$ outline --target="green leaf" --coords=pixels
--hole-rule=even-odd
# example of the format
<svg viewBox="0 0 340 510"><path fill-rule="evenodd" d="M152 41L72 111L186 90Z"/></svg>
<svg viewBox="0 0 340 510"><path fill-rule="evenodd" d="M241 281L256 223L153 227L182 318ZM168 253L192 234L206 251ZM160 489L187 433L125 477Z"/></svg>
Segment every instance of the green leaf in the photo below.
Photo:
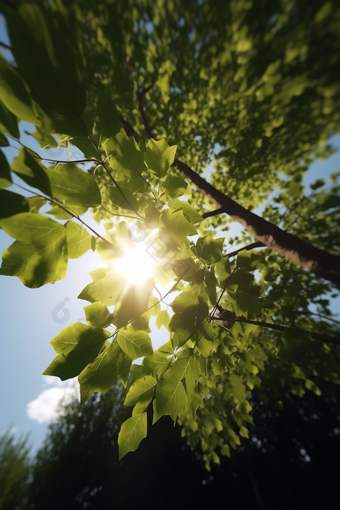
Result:
<svg viewBox="0 0 340 510"><path fill-rule="evenodd" d="M29 206L28 202L26 198L18 194L5 190L0 189L0 219L7 218L22 212L29 212Z"/></svg>
<svg viewBox="0 0 340 510"><path fill-rule="evenodd" d="M119 115L113 101L112 97L113 93L107 85L104 90L99 94L98 99L97 109L98 115L98 128L102 141L114 136L120 131L121 125L120 127Z"/></svg>
<svg viewBox="0 0 340 510"><path fill-rule="evenodd" d="M71 206L73 205L85 207L94 207L101 204L101 197L99 189L93 177L86 172L82 170L75 165L70 163L71 164L59 165L48 168L48 174L51 184L52 192L52 196L61 202Z"/></svg>
<svg viewBox="0 0 340 510"><path fill-rule="evenodd" d="M117 365L120 348L116 343L107 343L92 363L89 364L80 374L78 378L80 385L81 401L83 402L95 392L105 393L114 385L117 380L118 374L118 369Z"/></svg>
<svg viewBox="0 0 340 510"><path fill-rule="evenodd" d="M190 206L188 202L179 200L180 199L172 199L174 200L170 200L168 204L171 209L175 209L175 211L182 210L184 214L189 220L192 224L198 223L204 221L204 218L200 215L197 212L194 208Z"/></svg>
<svg viewBox="0 0 340 510"><path fill-rule="evenodd" d="M190 307L197 308L198 310L199 306L201 297L200 296L201 290L201 286L188 286L184 291L180 293L170 305L175 313L184 311Z"/></svg>
<svg viewBox="0 0 340 510"><path fill-rule="evenodd" d="M169 330L174 333L174 334L171 340L174 347L180 347L184 345L189 339L193 340L195 337L197 329L197 309L195 306L194 308L188 307L181 313L175 313L171 318L169 325Z"/></svg>
<svg viewBox="0 0 340 510"><path fill-rule="evenodd" d="M119 347L120 350L118 360L118 375L124 387L126 387L128 380L132 363L132 358L129 356Z"/></svg>
<svg viewBox="0 0 340 510"><path fill-rule="evenodd" d="M10 112L20 119L28 122L35 123L36 121L36 116L32 108L32 104L28 88L26 84L16 70L5 60L0 53L0 92L1 100Z"/></svg>
<svg viewBox="0 0 340 510"><path fill-rule="evenodd" d="M89 363L93 362L96 357L102 349L106 339L110 337L111 333L100 328L96 328L80 323L76 323L67 327L50 342L52 346L58 355L46 369L43 375L50 375L59 377L62 381L77 376Z"/></svg>
<svg viewBox="0 0 340 510"><path fill-rule="evenodd" d="M194 355L192 349L185 349L179 353L179 356L175 362L171 367L164 375L164 379L170 379L174 381L180 381L185 380L186 392L189 399L192 395L194 391L198 378L199 374L198 366L198 362Z"/></svg>
<svg viewBox="0 0 340 510"><path fill-rule="evenodd" d="M38 288L48 283L54 283L62 279L66 276L68 259L67 254L67 246L65 238L60 238L50 244L43 246L36 246L33 244L26 244L17 240L7 249L2 253L2 265L0 271L0 275L13 276L17 276L22 282L26 286L30 288Z"/></svg>
<svg viewBox="0 0 340 510"><path fill-rule="evenodd" d="M212 324L208 322L204 322L200 327L200 332L204 335L205 339L206 339L212 342L215 340L215 335L214 328Z"/></svg>
<svg viewBox="0 0 340 510"><path fill-rule="evenodd" d="M0 130L0 147L8 147L9 145L9 143L7 138ZM1 125L0 128L1 130ZM5 187L4 185L3 187Z"/></svg>
<svg viewBox="0 0 340 510"><path fill-rule="evenodd" d="M0 152L0 188L4 188L9 187L12 185L12 181L10 168L6 158L3 152L1 150Z"/></svg>
<svg viewBox="0 0 340 510"><path fill-rule="evenodd" d="M186 258L180 258L176 260L170 264L171 269L173 270L176 276L185 280L199 270L199 266L195 264L195 262L192 257L188 257Z"/></svg>
<svg viewBox="0 0 340 510"><path fill-rule="evenodd" d="M73 222L68 222L66 225L66 231L68 251L68 257L71 259L75 259L80 257L89 250L91 249L91 243L92 237L82 226L77 224Z"/></svg>
<svg viewBox="0 0 340 510"><path fill-rule="evenodd" d="M26 183L30 186L38 189L50 197L52 192L48 175L47 170L40 162L35 155L26 148L22 148L18 155L14 160L11 167L12 171Z"/></svg>
<svg viewBox="0 0 340 510"><path fill-rule="evenodd" d="M165 140L161 140L157 141L151 138L146 145L146 150L144 156L145 161L152 172L157 175L158 178L162 178L167 172L169 168L170 168L174 161L177 146L169 146Z"/></svg>
<svg viewBox="0 0 340 510"><path fill-rule="evenodd" d="M144 331L135 331L131 329L124 329L119 331L117 341L120 346L125 353L133 360L146 356L153 353L152 343L149 335Z"/></svg>
<svg viewBox="0 0 340 510"><path fill-rule="evenodd" d="M97 301L107 306L116 305L118 299L125 287L126 283L126 279L122 275L115 271L108 271L104 277L87 285L78 296L79 299L83 299L92 302L92 303Z"/></svg>
<svg viewBox="0 0 340 510"><path fill-rule="evenodd" d="M230 263L228 257L222 257L220 261L214 266L216 275L217 276L218 284L222 287L224 287L227 279L230 275L231 274L231 270Z"/></svg>
<svg viewBox="0 0 340 510"><path fill-rule="evenodd" d="M168 312L165 310L163 310L158 313L155 323L155 325L159 330L163 325L167 330L169 325L170 319Z"/></svg>
<svg viewBox="0 0 340 510"><path fill-rule="evenodd" d="M161 214L160 219L160 227L162 235L163 236L170 239L170 241L176 241L180 244L190 235L194 235L197 233L196 229L184 216L182 211L178 211L171 214L169 209L165 209Z"/></svg>
<svg viewBox="0 0 340 510"><path fill-rule="evenodd" d="M177 198L183 195L185 192L188 185L186 181L180 177L171 174L167 174L165 178L162 182L162 186L168 195L172 198Z"/></svg>
<svg viewBox="0 0 340 510"><path fill-rule="evenodd" d="M25 133L33 137L39 144L42 150L44 150L54 148L58 148L58 143L53 136L47 133L38 127L37 126L35 130L33 133L27 132L25 130Z"/></svg>
<svg viewBox="0 0 340 510"><path fill-rule="evenodd" d="M143 361L143 365L144 365L152 370L157 377L160 377L167 368L169 367L170 361L168 357L168 354L164 354L162 353L158 350L156 350L153 354L146 357Z"/></svg>
<svg viewBox="0 0 340 510"><path fill-rule="evenodd" d="M55 218L60 219L64 219L68 220L73 218L74 216L66 211L58 205L53 205L50 210L46 212L46 213L54 216ZM83 215L87 210L87 207L78 206L72 205L72 212L78 215L79 216Z"/></svg>
<svg viewBox="0 0 340 510"><path fill-rule="evenodd" d="M1 133L10 135L19 140L20 136L16 116L11 113L0 100L0 129ZM0 66L1 69L1 63Z"/></svg>
<svg viewBox="0 0 340 510"><path fill-rule="evenodd" d="M197 240L196 247L196 251L199 258L208 264L213 264L221 260L223 248L224 238L214 239L210 236L204 236L206 237L201 237Z"/></svg>
<svg viewBox="0 0 340 510"><path fill-rule="evenodd" d="M116 206L123 209L133 211L138 211L138 202L133 193L128 189L120 186L121 193L117 187L112 186L106 188L106 194L112 203Z"/></svg>
<svg viewBox="0 0 340 510"><path fill-rule="evenodd" d="M146 437L147 433L147 414L143 413L132 417L127 420L122 424L120 432L118 437L119 451L119 460L123 458L128 452L132 452L136 450L142 440Z"/></svg>
<svg viewBox="0 0 340 510"><path fill-rule="evenodd" d="M20 213L8 218L0 220L0 225L7 234L21 242L26 243L31 243L37 246L46 246L56 242L62 239L66 239L66 231L64 226L54 221L39 214L33 213Z"/></svg>
<svg viewBox="0 0 340 510"><path fill-rule="evenodd" d="M36 213L38 213L40 209L44 204L45 206L46 201L45 199L38 197L32 197L27 199L29 207L29 212ZM27 211L23 211L21 212L25 212Z"/></svg>
<svg viewBox="0 0 340 510"><path fill-rule="evenodd" d="M154 388L156 384L156 380L152 376L148 375L149 376L142 377L138 379L131 386L124 402L124 405L129 406L133 406L140 402L150 402L152 397L153 392L153 388Z"/></svg>
<svg viewBox="0 0 340 510"><path fill-rule="evenodd" d="M208 340L204 337L201 337L197 343L196 348L204 358L207 358L211 353L216 351L219 345L218 339L212 342L213 341Z"/></svg>
<svg viewBox="0 0 340 510"><path fill-rule="evenodd" d="M117 327L119 328L127 325L127 323L134 319L138 319L148 308L150 298L152 294L153 288L153 281L148 281L143 286L131 286L126 290L121 298L121 304L119 309L117 312Z"/></svg>
<svg viewBox="0 0 340 510"><path fill-rule="evenodd" d="M116 171L119 176L123 176L129 179L129 187L132 191L143 190L145 189L145 182L141 175L144 169L144 160L143 155L138 146L134 138L129 138L123 128L114 138L109 138L103 145L107 155L110 155L109 160L111 167Z"/></svg>
<svg viewBox="0 0 340 510"><path fill-rule="evenodd" d="M155 423L158 419L164 415L170 415L173 420L179 415L185 411L188 402L186 393L182 382L177 381L170 378L166 378L166 373L158 384L156 390L156 397L154 401L154 414L153 423Z"/></svg>
<svg viewBox="0 0 340 510"><path fill-rule="evenodd" d="M107 307L100 303L96 302L83 308L84 309L86 320L91 326L98 327L106 327L111 323L112 319L112 315L107 308Z"/></svg>
<svg viewBox="0 0 340 510"><path fill-rule="evenodd" d="M229 276L224 282L224 286L232 291L234 291L237 289L244 291L247 291L254 280L254 275L241 269L239 269Z"/></svg>
<svg viewBox="0 0 340 510"><path fill-rule="evenodd" d="M250 270L252 265L252 259L251 255L248 251L244 250L240 252L239 252L237 256L237 266L247 271L248 270Z"/></svg>
<svg viewBox="0 0 340 510"><path fill-rule="evenodd" d="M25 2L15 8L15 13L10 11L6 16L7 26L13 54L21 71L28 81L35 99L44 108L58 115L64 115L68 118L77 118L85 106L85 92L82 78L77 65L77 61L73 52L76 45L73 41L72 31L69 21L63 16L64 11L60 9L54 10L53 15L41 4ZM59 37L62 32L64 37Z"/></svg>

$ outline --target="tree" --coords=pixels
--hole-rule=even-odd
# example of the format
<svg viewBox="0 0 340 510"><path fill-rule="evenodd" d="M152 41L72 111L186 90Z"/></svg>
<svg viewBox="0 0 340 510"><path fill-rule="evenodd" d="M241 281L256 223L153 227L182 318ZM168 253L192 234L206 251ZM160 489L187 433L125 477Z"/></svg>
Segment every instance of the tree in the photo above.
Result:
<svg viewBox="0 0 340 510"><path fill-rule="evenodd" d="M172 509L176 504L180 509L192 505L199 510L214 506L226 501L230 508L245 508L259 510L261 499L263 508L293 509L302 507L336 509L338 505L337 480L340 438L339 430L333 426L339 419L339 401L321 399L311 392L303 400L287 392L284 396L285 409L273 408L273 403L266 405L257 399L251 399L256 422L251 428L252 439L234 452L231 459L225 459L208 474L199 449L191 453L180 433L180 427L172 425L171 419L160 420L150 430L150 435L133 455L127 456L119 462L117 439L119 427L129 413L123 403L126 393L118 384L105 395L93 395L82 405L76 400L63 406L58 421L50 425L45 441L32 462L31 479L27 508L38 510L48 507L52 510L62 508L75 510L85 508L97 509L119 507L157 509L161 500L163 508Z"/></svg>
<svg viewBox="0 0 340 510"><path fill-rule="evenodd" d="M93 280L78 296L92 304L85 306L87 325L78 323L68 327L51 341L57 355L44 373L66 379L79 376L82 401L97 391L107 392L118 379L134 381L124 402L133 408L132 416L122 426L119 438L121 457L136 448L147 433L147 409L152 401L154 421L167 414L180 423L190 445L201 443L207 468L240 443L240 436L246 437L252 420L249 399L253 391L263 399L279 395L286 386L302 397L306 389L320 395L321 382L326 381L325 392L339 382L339 328L328 307L340 283L338 174L333 174L331 190L319 178L305 194L302 181L309 164L317 157L326 157L333 151L326 140L339 130L340 113L338 8L331 2L233 2L118 1L104 2L6 2L1 8L6 18L14 63L0 59L1 118L2 144L19 137L17 121L27 121L35 125L34 137L42 148L76 146L83 155L76 160L50 160L23 146L11 167L2 155L1 183L4 188L12 186L12 172L30 186L30 197L1 189L1 228L16 240L3 254L1 275L18 276L26 286L34 288L63 279L69 258L77 258L91 248L97 250L108 267L91 273ZM151 315L169 330L169 342L153 352L149 324ZM226 256L223 233L235 219L246 229L227 241L240 246ZM102 236L81 217L89 208L97 222L104 222L106 234ZM38 210L46 203L50 203L53 220ZM213 162L214 170L207 181L200 174ZM136 273L137 260L143 260L143 269ZM262 218L252 212L262 206ZM165 299L176 292L171 304ZM142 365L131 363L142 357Z"/></svg>
<svg viewBox="0 0 340 510"><path fill-rule="evenodd" d="M0 506L1 510L20 510L26 508L28 491L28 484L31 465L28 455L29 454L28 437L21 437L16 440L10 429L0 436L0 484L1 488L0 497Z"/></svg>

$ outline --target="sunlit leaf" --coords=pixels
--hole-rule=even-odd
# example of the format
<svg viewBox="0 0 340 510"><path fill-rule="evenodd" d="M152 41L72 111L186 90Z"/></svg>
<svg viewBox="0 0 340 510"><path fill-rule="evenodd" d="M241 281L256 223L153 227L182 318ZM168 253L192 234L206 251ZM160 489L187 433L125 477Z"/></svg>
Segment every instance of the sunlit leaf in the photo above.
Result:
<svg viewBox="0 0 340 510"><path fill-rule="evenodd" d="M150 337L146 332L142 331L135 331L131 329L124 329L119 331L117 341L120 346L124 352L134 360L148 355L153 353L152 343Z"/></svg>
<svg viewBox="0 0 340 510"><path fill-rule="evenodd" d="M91 243L92 237L82 226L77 224L73 222L68 222L66 225L66 231L68 251L68 257L72 259L79 258L91 248Z"/></svg>
<svg viewBox="0 0 340 510"><path fill-rule="evenodd" d="M118 370L117 365L120 348L116 343L107 343L92 363L89 364L80 374L78 378L80 384L81 400L84 401L97 391L105 393L113 386L117 379L118 375Z"/></svg>
<svg viewBox="0 0 340 510"><path fill-rule="evenodd" d="M120 432L118 437L119 451L119 459L121 459L129 452L135 451L138 447L141 441L146 437L147 433L147 414L143 413L132 417L127 420L122 424Z"/></svg>
<svg viewBox="0 0 340 510"><path fill-rule="evenodd" d="M151 376L140 377L135 383L133 383L129 390L123 405L130 406L134 406L139 402L150 401L152 396L152 391L156 384L156 380Z"/></svg>
<svg viewBox="0 0 340 510"><path fill-rule="evenodd" d="M167 172L174 160L177 146L170 147L165 140L155 141L157 140L150 139L147 144L145 153L144 157L147 164L149 168L158 178L162 178Z"/></svg>
<svg viewBox="0 0 340 510"><path fill-rule="evenodd" d="M44 375L51 375L56 376L63 380L77 376L90 363L92 363L102 348L106 340L111 334L107 331L100 328L96 328L80 323L76 323L67 327L50 342L52 346L58 355L54 359L44 372Z"/></svg>
<svg viewBox="0 0 340 510"><path fill-rule="evenodd" d="M71 206L73 205L85 207L94 207L101 204L101 197L99 189L93 177L73 164L67 164L65 165L58 165L48 169L48 174L51 184L52 192L52 196L63 203Z"/></svg>
<svg viewBox="0 0 340 510"><path fill-rule="evenodd" d="M11 170L30 186L38 189L47 195L51 196L51 188L49 178L47 174L47 169L42 165L37 157L33 153L23 147L11 165Z"/></svg>

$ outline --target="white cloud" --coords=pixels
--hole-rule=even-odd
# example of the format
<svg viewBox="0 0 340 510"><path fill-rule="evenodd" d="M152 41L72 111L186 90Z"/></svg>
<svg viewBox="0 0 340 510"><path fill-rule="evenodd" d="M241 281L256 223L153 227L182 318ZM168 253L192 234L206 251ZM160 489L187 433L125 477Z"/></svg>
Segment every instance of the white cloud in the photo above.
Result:
<svg viewBox="0 0 340 510"><path fill-rule="evenodd" d="M26 407L26 411L29 418L38 422L39 423L46 423L56 421L60 415L60 411L59 406L60 402L67 403L73 400L75 397L79 398L79 392L78 388L68 382L66 387L64 382L61 388L60 385L45 390L40 393L37 398L28 403Z"/></svg>
<svg viewBox="0 0 340 510"><path fill-rule="evenodd" d="M69 380L65 381L61 381L58 377L50 376L43 376L43 382L45 385L59 387L65 388L70 386L70 382Z"/></svg>

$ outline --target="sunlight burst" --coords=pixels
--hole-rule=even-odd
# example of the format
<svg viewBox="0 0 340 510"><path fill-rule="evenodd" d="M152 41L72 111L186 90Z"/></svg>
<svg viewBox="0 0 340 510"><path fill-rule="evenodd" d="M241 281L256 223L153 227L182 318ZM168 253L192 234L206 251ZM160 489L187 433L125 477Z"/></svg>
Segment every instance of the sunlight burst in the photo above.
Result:
<svg viewBox="0 0 340 510"><path fill-rule="evenodd" d="M115 266L118 271L121 272L128 282L136 285L140 285L149 279L153 275L155 263L152 257L145 250L145 246L141 246L128 250L125 256L115 260Z"/></svg>

